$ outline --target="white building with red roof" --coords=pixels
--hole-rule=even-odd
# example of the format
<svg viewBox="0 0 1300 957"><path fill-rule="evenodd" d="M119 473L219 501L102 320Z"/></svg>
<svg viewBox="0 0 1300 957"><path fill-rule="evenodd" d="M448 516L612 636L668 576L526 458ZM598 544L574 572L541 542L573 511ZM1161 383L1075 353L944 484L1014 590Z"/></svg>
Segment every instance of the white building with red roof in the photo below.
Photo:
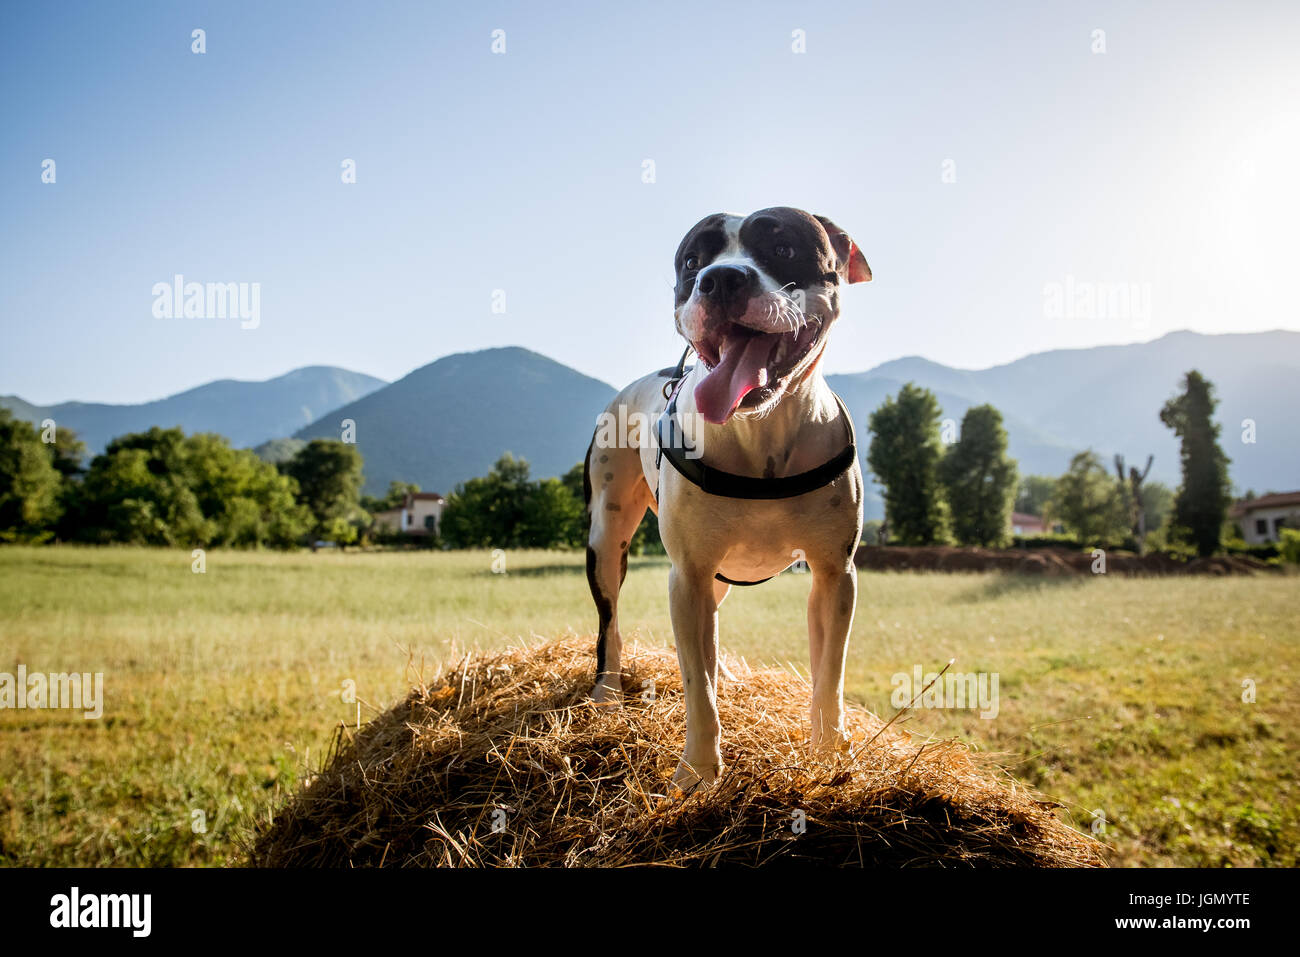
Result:
<svg viewBox="0 0 1300 957"><path fill-rule="evenodd" d="M1282 528L1300 529L1300 490L1282 493L1274 493L1235 503L1230 510L1230 515L1241 527L1245 541L1250 544L1278 542Z"/></svg>

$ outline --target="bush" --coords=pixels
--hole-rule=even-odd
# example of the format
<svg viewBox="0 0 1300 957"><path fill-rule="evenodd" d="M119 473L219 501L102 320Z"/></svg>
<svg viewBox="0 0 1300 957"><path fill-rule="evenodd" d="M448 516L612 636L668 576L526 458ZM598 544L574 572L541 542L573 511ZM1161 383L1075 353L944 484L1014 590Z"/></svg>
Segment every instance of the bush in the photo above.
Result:
<svg viewBox="0 0 1300 957"><path fill-rule="evenodd" d="M1300 564L1300 530L1288 528L1282 528L1281 533L1281 539L1279 545L1279 553L1285 562L1293 564Z"/></svg>
<svg viewBox="0 0 1300 957"><path fill-rule="evenodd" d="M1061 548L1074 551L1088 550L1099 548L1110 551L1138 552L1138 544L1132 536L1086 540L1067 534L1047 534L1035 536L1018 536L1013 539L1013 546L1019 548Z"/></svg>
<svg viewBox="0 0 1300 957"><path fill-rule="evenodd" d="M1076 537L1067 533L1046 533L1039 535L1013 537L1013 547L1030 549L1035 548L1065 548L1073 550L1082 548L1083 546Z"/></svg>
<svg viewBox="0 0 1300 957"><path fill-rule="evenodd" d="M1278 557L1281 553L1280 543L1267 543L1248 544L1240 538L1225 539L1222 543L1222 549L1227 554L1245 556L1267 561Z"/></svg>

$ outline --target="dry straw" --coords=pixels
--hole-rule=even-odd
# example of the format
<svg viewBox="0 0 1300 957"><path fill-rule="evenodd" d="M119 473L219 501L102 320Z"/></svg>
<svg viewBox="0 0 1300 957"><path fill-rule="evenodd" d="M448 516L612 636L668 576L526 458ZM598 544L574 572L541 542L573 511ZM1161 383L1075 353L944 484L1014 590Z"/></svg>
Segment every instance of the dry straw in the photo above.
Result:
<svg viewBox="0 0 1300 957"><path fill-rule="evenodd" d="M257 836L249 861L256 866L760 866L790 864L861 866L1100 866L1103 847L1054 816L1052 802L1044 801L955 741L919 742L858 707L848 711L854 754L819 758L806 745L809 687L790 672L751 669L742 661L728 660L718 695L727 772L713 787L684 798L664 796L684 736L685 714L677 663L672 651L634 649L624 681L627 705L612 713L582 701L592 682L594 641L574 638L492 655L470 657L358 731L340 728L324 768Z"/></svg>

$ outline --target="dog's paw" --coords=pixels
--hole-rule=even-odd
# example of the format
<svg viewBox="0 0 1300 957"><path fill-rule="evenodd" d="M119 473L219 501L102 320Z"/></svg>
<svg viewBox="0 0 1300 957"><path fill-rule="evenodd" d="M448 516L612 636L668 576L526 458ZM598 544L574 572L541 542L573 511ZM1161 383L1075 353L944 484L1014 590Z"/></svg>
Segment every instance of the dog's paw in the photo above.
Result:
<svg viewBox="0 0 1300 957"><path fill-rule="evenodd" d="M608 676L603 678L595 685L590 694L589 700L600 708L614 710L618 710L623 707L621 682L616 677L612 679Z"/></svg>
<svg viewBox="0 0 1300 957"><path fill-rule="evenodd" d="M839 754L848 753L851 749L851 740L841 724L823 729L814 723L810 740L813 749L825 754Z"/></svg>
<svg viewBox="0 0 1300 957"><path fill-rule="evenodd" d="M712 785L721 774L723 767L719 761L694 765L682 759L679 764L671 780L671 790L678 792L680 796L689 795Z"/></svg>
<svg viewBox="0 0 1300 957"><path fill-rule="evenodd" d="M835 754L845 754L851 752L851 742L849 736L842 730L837 729L836 731L826 737L820 746L826 751Z"/></svg>

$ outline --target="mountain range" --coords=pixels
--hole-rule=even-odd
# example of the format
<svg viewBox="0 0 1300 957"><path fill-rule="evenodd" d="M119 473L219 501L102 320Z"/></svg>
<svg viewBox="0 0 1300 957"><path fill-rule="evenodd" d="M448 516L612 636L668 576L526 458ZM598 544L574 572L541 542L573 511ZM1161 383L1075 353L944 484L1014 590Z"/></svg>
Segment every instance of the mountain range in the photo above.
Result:
<svg viewBox="0 0 1300 957"><path fill-rule="evenodd" d="M49 417L59 426L72 429L86 443L90 456L99 454L113 437L154 427L180 426L186 433L216 432L226 436L237 447L250 447L270 439L285 436L341 406L387 385L384 380L336 367L314 366L301 368L266 381L217 380L165 398L145 403L120 405L74 401L39 407L14 396L0 396L0 405L9 408L17 418L37 423Z"/></svg>
<svg viewBox="0 0 1300 957"><path fill-rule="evenodd" d="M77 431L95 453L114 435L158 425L224 433L238 446L254 446L272 439L339 438L348 418L365 461L366 491L378 495L394 478L446 493L462 480L485 473L504 450L530 461L533 476L560 475L582 459L598 413L615 393L614 387L527 349L508 347L445 356L392 383L338 368L311 366L265 382L214 382L156 402L130 406L66 403L42 409L15 397L0 398L17 416L36 422L48 417ZM1218 335L1175 332L1148 343L1044 352L985 370L960 370L917 357L898 358L861 373L827 376L854 416L864 457L869 413L909 380L934 391L946 417L958 424L968 407L988 402L1002 411L1013 457L1019 460L1021 474L1060 475L1075 452L1092 447L1109 466L1114 452L1140 466L1154 453L1151 477L1174 487L1179 481L1178 439L1159 421L1160 407L1178 391L1185 371L1197 368L1215 384L1223 445L1237 490L1288 490L1300 487L1300 444L1293 416L1300 407L1300 332L1276 332ZM880 498L868 496L867 517L880 517ZM283 441L267 445L281 452L297 443Z"/></svg>
<svg viewBox="0 0 1300 957"><path fill-rule="evenodd" d="M1018 460L1021 474L1060 475L1075 452L1091 447L1111 468L1114 453L1123 454L1127 463L1143 467L1149 454L1155 455L1150 478L1176 487L1180 479L1179 440L1158 418L1162 405L1180 390L1185 372L1196 368L1213 382L1219 403L1215 417L1221 426L1220 444L1231 461L1230 476L1240 491L1300 488L1300 433L1295 424L1296 409L1300 409L1300 333L1288 331L1211 335L1180 331L1147 343L1039 353L1006 364L979 371L958 370L917 357L889 361L865 373L827 376L828 383L845 399L862 434L870 412L908 380L934 390L945 415L958 423L969 406L990 402L1003 413L1011 456Z"/></svg>

